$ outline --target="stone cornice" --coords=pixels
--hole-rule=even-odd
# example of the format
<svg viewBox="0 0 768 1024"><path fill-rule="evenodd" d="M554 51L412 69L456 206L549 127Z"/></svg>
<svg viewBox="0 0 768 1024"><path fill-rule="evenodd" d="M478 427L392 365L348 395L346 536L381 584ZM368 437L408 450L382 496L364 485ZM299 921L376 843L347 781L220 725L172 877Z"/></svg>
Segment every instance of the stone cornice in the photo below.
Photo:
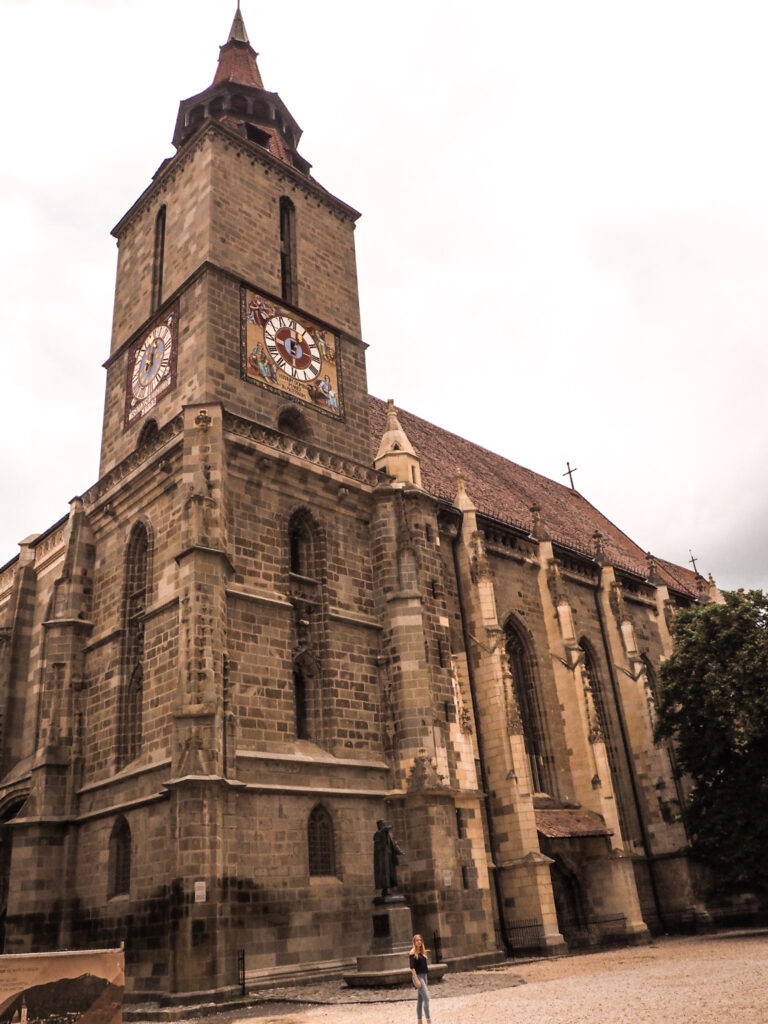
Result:
<svg viewBox="0 0 768 1024"><path fill-rule="evenodd" d="M183 416L179 414L161 428L152 440L131 452L128 456L111 469L98 481L81 496L85 506L90 506L89 511L95 511L94 506L114 487L135 471L141 468L147 463L162 449L171 444L183 429Z"/></svg>
<svg viewBox="0 0 768 1024"><path fill-rule="evenodd" d="M112 235L117 238L128 228L154 199L157 194L162 193L175 178L179 171L197 151L201 150L208 138L219 136L230 145L235 146L252 160L283 176L311 197L323 203L341 219L356 221L360 216L359 212L334 196L316 181L269 153L257 144L244 139L232 130L215 121L209 120L203 123L197 133L193 135L157 174L155 178L111 231Z"/></svg>
<svg viewBox="0 0 768 1024"><path fill-rule="evenodd" d="M355 482L367 488L373 489L386 479L382 474L372 468L344 457L336 455L309 442L288 436L252 421L225 412L223 418L224 433L254 442L254 447L274 454L278 457L285 456L308 463L341 478Z"/></svg>

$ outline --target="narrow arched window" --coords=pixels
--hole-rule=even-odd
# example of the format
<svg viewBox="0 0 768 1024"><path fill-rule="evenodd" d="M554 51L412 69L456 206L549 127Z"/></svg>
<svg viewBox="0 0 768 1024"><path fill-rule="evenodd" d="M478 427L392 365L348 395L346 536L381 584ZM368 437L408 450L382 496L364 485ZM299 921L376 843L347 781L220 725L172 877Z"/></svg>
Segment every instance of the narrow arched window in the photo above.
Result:
<svg viewBox="0 0 768 1024"><path fill-rule="evenodd" d="M130 893L131 867L131 833L130 828L125 818L121 816L115 822L110 836L108 865L109 883L108 894L110 898L119 895Z"/></svg>
<svg viewBox="0 0 768 1024"><path fill-rule="evenodd" d="M151 312L155 312L161 304L162 299L164 257L166 214L166 206L162 205L157 214L155 221L154 246L152 277Z"/></svg>
<svg viewBox="0 0 768 1024"><path fill-rule="evenodd" d="M549 750L533 655L518 626L510 619L505 627L507 656L522 726L524 740L529 762L534 792L556 795L556 783L553 758Z"/></svg>
<svg viewBox="0 0 768 1024"><path fill-rule="evenodd" d="M123 675L118 714L118 769L138 757L141 748L143 728L145 622L148 582L149 538L145 524L137 523L131 533L127 550L124 601L124 646Z"/></svg>
<svg viewBox="0 0 768 1024"><path fill-rule="evenodd" d="M336 874L333 824L330 814L323 806L319 805L314 808L309 817L307 831L309 872L309 876L332 876Z"/></svg>
<svg viewBox="0 0 768 1024"><path fill-rule="evenodd" d="M309 523L304 515L300 512L292 516L289 526L288 535L290 572L306 577L314 578L316 574L314 552L314 537Z"/></svg>
<svg viewBox="0 0 768 1024"><path fill-rule="evenodd" d="M294 305L298 304L297 283L296 276L297 272L296 247L296 214L295 207L291 200L286 197L281 197L279 205L280 228L281 285L282 289L282 299Z"/></svg>

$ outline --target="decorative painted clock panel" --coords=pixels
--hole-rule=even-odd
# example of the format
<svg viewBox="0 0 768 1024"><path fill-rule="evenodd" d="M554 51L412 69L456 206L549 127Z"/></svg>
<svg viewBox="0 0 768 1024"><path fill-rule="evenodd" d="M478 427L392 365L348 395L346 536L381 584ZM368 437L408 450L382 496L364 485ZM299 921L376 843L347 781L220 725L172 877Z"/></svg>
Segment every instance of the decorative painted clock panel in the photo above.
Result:
<svg viewBox="0 0 768 1024"><path fill-rule="evenodd" d="M242 374L246 380L312 406L323 412L340 418L343 414L340 357L337 335L304 318L298 319L289 311L243 286L241 295Z"/></svg>
<svg viewBox="0 0 768 1024"><path fill-rule="evenodd" d="M175 387L177 352L179 306L177 302L142 333L141 337L131 346L128 357L126 391L126 403L124 429L126 429L153 409L161 397Z"/></svg>

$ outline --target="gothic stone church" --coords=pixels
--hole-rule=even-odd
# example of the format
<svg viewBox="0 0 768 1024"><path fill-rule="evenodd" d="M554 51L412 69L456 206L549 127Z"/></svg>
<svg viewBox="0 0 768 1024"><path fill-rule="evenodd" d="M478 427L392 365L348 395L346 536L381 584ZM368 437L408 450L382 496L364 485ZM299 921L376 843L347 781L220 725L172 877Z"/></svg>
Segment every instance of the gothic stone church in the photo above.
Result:
<svg viewBox="0 0 768 1024"><path fill-rule="evenodd" d="M277 93L265 90L239 9L210 87L180 104L173 140L176 150L114 230L119 250L99 479L48 532L28 537L0 574L0 932L5 952L107 946L125 939L129 991L139 994L224 990L236 982L238 949L252 978L336 967L371 947L372 841L377 819L386 819L409 858L399 880L418 928L456 969L519 948L551 952L612 940L636 942L699 913L672 750L653 741L655 670L671 649L668 622L676 606L717 596L700 576L646 554L577 493L368 395L353 246L357 213L318 184L297 148L301 130Z"/></svg>

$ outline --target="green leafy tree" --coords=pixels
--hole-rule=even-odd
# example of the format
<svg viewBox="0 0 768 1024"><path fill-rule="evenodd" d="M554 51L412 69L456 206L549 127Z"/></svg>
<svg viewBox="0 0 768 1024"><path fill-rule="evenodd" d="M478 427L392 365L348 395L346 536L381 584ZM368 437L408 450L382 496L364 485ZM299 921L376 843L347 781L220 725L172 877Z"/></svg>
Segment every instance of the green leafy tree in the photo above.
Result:
<svg viewBox="0 0 768 1024"><path fill-rule="evenodd" d="M715 893L756 892L764 903L768 897L768 598L760 591L724 593L724 604L699 605L679 610L671 626L675 652L661 667L657 736L674 740L679 769L691 778L692 785L685 813L694 853L711 868Z"/></svg>

